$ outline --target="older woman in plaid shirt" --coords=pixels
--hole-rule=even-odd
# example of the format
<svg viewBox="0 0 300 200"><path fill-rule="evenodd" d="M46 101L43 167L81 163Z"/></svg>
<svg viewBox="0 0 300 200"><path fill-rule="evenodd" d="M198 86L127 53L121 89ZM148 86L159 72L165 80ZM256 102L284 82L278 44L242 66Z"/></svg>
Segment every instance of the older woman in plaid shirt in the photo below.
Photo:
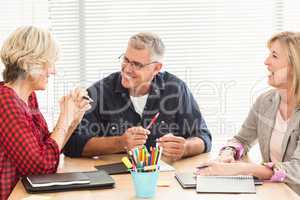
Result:
<svg viewBox="0 0 300 200"><path fill-rule="evenodd" d="M5 68L3 74L4 82L0 82L0 199L7 199L20 177L33 174L42 174L55 173L58 165L60 152L73 131L80 121L86 110L90 108L90 102L82 97L87 95L87 91L80 89L76 89L69 94L61 98L60 103L60 114L54 130L50 134L45 120L40 112L35 92L37 90L45 90L48 80L49 75L55 74L55 62L57 58L58 50L57 45L50 33L46 30L31 26L21 27L14 31L4 43L1 52L1 58Z"/></svg>

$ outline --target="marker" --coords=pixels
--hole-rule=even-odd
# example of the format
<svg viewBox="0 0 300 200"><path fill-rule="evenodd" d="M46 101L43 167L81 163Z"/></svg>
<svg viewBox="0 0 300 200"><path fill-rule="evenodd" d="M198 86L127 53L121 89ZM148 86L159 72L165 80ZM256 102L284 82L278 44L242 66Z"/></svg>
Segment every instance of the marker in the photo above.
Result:
<svg viewBox="0 0 300 200"><path fill-rule="evenodd" d="M82 98L89 101L90 102L94 102L93 99L92 99L88 96L82 96Z"/></svg>
<svg viewBox="0 0 300 200"><path fill-rule="evenodd" d="M151 165L149 166L144 166L143 170L146 171L156 170L157 166L155 165Z"/></svg>
<svg viewBox="0 0 300 200"><path fill-rule="evenodd" d="M133 167L132 164L127 157L123 157L122 160L122 161L127 168L130 169Z"/></svg>
<svg viewBox="0 0 300 200"><path fill-rule="evenodd" d="M151 120L151 121L147 127L146 128L148 131L150 129L152 125L156 122L159 115L160 115L159 111Z"/></svg>

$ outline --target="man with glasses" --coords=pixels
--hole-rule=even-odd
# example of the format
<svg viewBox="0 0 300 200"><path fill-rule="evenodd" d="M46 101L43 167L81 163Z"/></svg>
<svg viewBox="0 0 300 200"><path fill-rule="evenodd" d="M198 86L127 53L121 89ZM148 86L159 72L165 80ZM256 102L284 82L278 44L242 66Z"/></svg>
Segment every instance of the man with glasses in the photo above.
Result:
<svg viewBox="0 0 300 200"><path fill-rule="evenodd" d="M92 85L88 90L90 96L94 101L92 108L87 112L74 134L73 134L65 147L64 152L67 156L77 157L82 156L95 156L103 154L107 154L124 152L138 146L146 145L149 148L157 144L163 147L163 156L170 160L174 161L184 157L191 156L210 151L211 147L211 135L201 114L197 104L191 93L184 82L170 73L166 72L161 72L164 52L165 48L161 39L156 34L146 32L136 34L129 39L128 46L126 52L120 56L121 66L121 71L114 73Z"/></svg>

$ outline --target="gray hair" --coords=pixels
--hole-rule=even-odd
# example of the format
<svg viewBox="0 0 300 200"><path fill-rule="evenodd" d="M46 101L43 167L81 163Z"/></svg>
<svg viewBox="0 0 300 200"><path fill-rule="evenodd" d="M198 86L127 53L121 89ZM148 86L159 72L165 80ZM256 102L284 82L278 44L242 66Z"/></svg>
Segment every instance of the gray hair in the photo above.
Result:
<svg viewBox="0 0 300 200"><path fill-rule="evenodd" d="M145 49L149 49L151 56L152 61L157 61L161 62L163 58L165 50L165 47L160 37L157 35L153 33L149 32L140 32L140 33L133 35L129 40L129 45L134 48L140 50Z"/></svg>

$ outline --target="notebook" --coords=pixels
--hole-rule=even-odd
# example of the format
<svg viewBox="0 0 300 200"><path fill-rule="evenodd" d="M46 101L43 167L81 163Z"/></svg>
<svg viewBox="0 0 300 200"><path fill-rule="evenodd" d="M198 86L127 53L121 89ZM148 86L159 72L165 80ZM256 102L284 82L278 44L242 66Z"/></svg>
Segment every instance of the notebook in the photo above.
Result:
<svg viewBox="0 0 300 200"><path fill-rule="evenodd" d="M172 166L161 160L160 161L160 172L176 171L174 170L176 169Z"/></svg>
<svg viewBox="0 0 300 200"><path fill-rule="evenodd" d="M90 179L85 174L81 173L55 173L57 174L41 175L32 175L28 177L26 177L28 182L29 182L32 187L45 187L59 185L65 185L82 184L86 184L90 183Z"/></svg>
<svg viewBox="0 0 300 200"><path fill-rule="evenodd" d="M115 182L105 171L101 170L100 171L80 172L74 172L70 174L76 174L76 177L80 176L80 179L84 180L89 179L89 183L77 183L73 184L72 182L77 182L75 181L70 181L69 184L59 184L46 186L36 187L32 186L28 180L32 181L32 176L29 176L29 179L25 176L22 180L22 182L25 188L28 193L32 193L53 192L62 191L75 190L94 189L98 189L113 188L115 183ZM56 182L60 182L55 179L50 179L57 176L55 175L57 174L51 174L47 175L41 175L44 176L49 180L49 179L54 181L50 183ZM59 173L60 177L65 175L70 173Z"/></svg>
<svg viewBox="0 0 300 200"><path fill-rule="evenodd" d="M198 175L196 179L196 191L199 193L256 193L255 187L254 180L252 176L202 176Z"/></svg>
<svg viewBox="0 0 300 200"><path fill-rule="evenodd" d="M195 175L192 173L177 172L176 174L175 172L175 177L176 179L184 189L191 188L196 188L196 175Z"/></svg>
<svg viewBox="0 0 300 200"><path fill-rule="evenodd" d="M184 189L191 188L196 188L196 175L190 172L176 172L175 175L176 180L177 180ZM257 177L253 177L255 186L262 185L263 183L263 181L258 179Z"/></svg>
<svg viewBox="0 0 300 200"><path fill-rule="evenodd" d="M115 163L111 164L101 165L95 166L96 169L101 170L105 170L109 175L120 174L129 173L129 172L126 166L121 162L119 163ZM175 168L172 166L162 161L160 161L160 172L175 171Z"/></svg>

